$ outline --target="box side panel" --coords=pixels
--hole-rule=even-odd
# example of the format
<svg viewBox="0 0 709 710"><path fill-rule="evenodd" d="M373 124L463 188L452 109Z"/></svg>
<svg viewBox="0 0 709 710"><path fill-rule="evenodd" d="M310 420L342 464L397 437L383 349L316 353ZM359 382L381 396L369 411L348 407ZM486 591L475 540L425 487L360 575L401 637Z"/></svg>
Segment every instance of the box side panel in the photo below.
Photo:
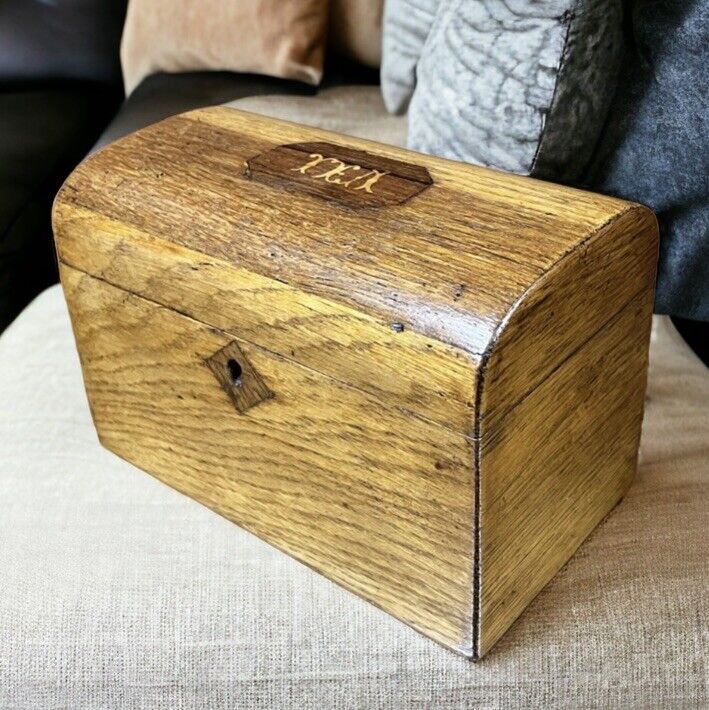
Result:
<svg viewBox="0 0 709 710"><path fill-rule="evenodd" d="M635 471L644 400L658 235L653 216L641 209L626 215L626 224L599 236L578 254L573 254L509 320L508 331L496 343L483 381L484 393L481 412L479 470L478 617L478 654L484 655L622 496L632 480ZM551 372L542 383L524 396L527 373L544 369ZM513 385L523 396L510 406L509 388ZM576 330L576 349L570 351L572 340L566 330ZM537 349L539 333L548 340Z"/></svg>
<svg viewBox="0 0 709 710"><path fill-rule="evenodd" d="M392 323L242 268L153 237L136 228L73 205L58 203L54 210L60 261L130 292L176 310L206 324L237 334L240 338L351 385L405 411L465 435L471 435L475 416L474 402L478 358L459 349L405 328L401 333Z"/></svg>
<svg viewBox="0 0 709 710"><path fill-rule="evenodd" d="M585 343L637 294L653 287L657 258L657 227L654 215L647 209L632 205L623 213L596 232L590 232L587 239L569 253L549 271L524 295L503 324L493 343L493 353L486 368L484 388L480 405L481 428L493 430L510 411L568 357Z"/></svg>
<svg viewBox="0 0 709 710"><path fill-rule="evenodd" d="M239 414L206 361L236 339L232 336L63 265L61 270L91 407L101 441L109 449L300 560L442 644L468 655L472 653L472 444L468 438L407 415L379 398L239 339L238 350L273 395Z"/></svg>
<svg viewBox="0 0 709 710"><path fill-rule="evenodd" d="M481 552L482 576L480 656L486 653L549 580L562 567L586 537L622 497L632 481L635 471L644 400L651 294L646 292L632 301L595 339L556 370L547 381L508 415L503 426L482 441L481 516Z"/></svg>

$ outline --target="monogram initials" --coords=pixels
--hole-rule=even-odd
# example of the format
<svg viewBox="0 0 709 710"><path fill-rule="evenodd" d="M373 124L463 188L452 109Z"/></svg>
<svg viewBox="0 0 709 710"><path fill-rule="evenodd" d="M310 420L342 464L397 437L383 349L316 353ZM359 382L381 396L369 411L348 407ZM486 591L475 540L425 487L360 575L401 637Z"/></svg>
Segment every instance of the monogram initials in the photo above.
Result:
<svg viewBox="0 0 709 710"><path fill-rule="evenodd" d="M326 157L318 153L313 153L308 156L310 160L302 165L290 170L303 174L309 174L314 179L321 179L326 182L340 185L353 191L362 190L368 193L373 193L373 186L385 175L389 174L389 171L381 171L373 169L367 171L362 174L352 175L362 171L362 166L354 164L348 164L338 158ZM323 172L315 173L309 173L310 170L317 167L328 168ZM342 176L348 178L343 180Z"/></svg>
<svg viewBox="0 0 709 710"><path fill-rule="evenodd" d="M245 164L244 177L277 188L306 193L325 200L332 205L341 205L351 209L376 208L403 203L427 189L434 182L425 167L354 148L325 142L304 142L276 146L247 160Z"/></svg>

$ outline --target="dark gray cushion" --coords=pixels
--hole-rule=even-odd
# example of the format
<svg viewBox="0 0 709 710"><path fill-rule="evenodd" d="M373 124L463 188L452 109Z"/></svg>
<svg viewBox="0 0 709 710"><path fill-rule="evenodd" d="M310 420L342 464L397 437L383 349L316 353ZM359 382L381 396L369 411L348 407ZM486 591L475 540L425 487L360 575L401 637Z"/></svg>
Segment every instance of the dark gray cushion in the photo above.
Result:
<svg viewBox="0 0 709 710"><path fill-rule="evenodd" d="M626 20L627 50L620 81L594 163L585 183L593 189L631 199L649 205L657 214L662 235L655 312L709 322L709 104L707 94L709 83L709 0L630 0Z"/></svg>

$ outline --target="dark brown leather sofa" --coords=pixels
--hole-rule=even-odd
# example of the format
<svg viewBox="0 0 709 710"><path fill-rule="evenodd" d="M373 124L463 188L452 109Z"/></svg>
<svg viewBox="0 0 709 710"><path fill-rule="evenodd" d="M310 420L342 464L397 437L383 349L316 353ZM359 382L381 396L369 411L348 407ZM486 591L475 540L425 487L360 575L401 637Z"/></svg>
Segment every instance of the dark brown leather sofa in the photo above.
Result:
<svg viewBox="0 0 709 710"><path fill-rule="evenodd" d="M57 280L50 217L52 201L61 183L86 153L143 126L180 112L250 96L270 94L314 94L320 89L348 83L378 83L378 72L340 59L330 60L319 89L297 82L229 72L199 72L179 74L156 74L145 79L124 102L118 49L128 0L56 0L50 4L41 0L1 0L0 5L0 333L35 295Z"/></svg>

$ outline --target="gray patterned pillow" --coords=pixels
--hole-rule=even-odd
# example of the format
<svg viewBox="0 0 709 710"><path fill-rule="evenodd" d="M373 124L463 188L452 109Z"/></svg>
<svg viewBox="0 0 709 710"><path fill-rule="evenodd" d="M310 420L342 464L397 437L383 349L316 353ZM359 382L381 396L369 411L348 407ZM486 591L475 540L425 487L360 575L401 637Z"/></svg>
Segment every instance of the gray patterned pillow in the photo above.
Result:
<svg viewBox="0 0 709 710"><path fill-rule="evenodd" d="M416 79L416 66L433 22L440 0L386 0L384 12L381 75L382 93L386 107L390 112L400 114L405 112L414 90Z"/></svg>
<svg viewBox="0 0 709 710"><path fill-rule="evenodd" d="M588 163L604 122L615 86L622 52L622 0L441 0L417 67L417 82L409 112L409 148L513 172L572 182Z"/></svg>

